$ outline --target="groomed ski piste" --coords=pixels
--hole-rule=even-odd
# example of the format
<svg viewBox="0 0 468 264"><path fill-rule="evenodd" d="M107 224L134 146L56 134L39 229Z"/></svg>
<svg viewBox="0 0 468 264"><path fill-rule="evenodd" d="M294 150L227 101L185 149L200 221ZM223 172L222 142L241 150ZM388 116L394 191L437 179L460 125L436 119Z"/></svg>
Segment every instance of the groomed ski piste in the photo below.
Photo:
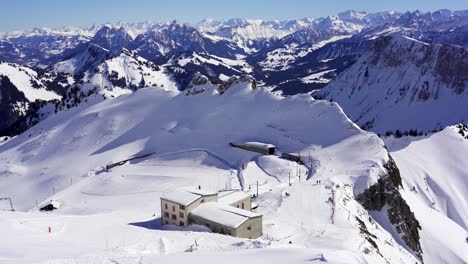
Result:
<svg viewBox="0 0 468 264"><path fill-rule="evenodd" d="M132 94L106 100L97 95L79 106L52 116L20 135L0 145L0 194L13 200L16 212L0 211L0 263L183 263L187 261L198 263L305 263L416 263L420 262L395 233L392 226L381 225L353 198L386 174L383 166L389 159L383 141L374 134L361 130L347 118L337 104L324 101L316 101L305 96L282 97L274 95L262 88L251 89L251 83L238 83L221 95L212 87L199 94L191 96L154 87L141 89ZM177 227L160 225L160 197L169 191L197 186L209 190L242 189L254 195L258 181L259 196L254 201L259 207L254 211L263 215L263 236L258 239L243 239L212 233L204 226ZM228 142L263 142L273 144L281 151L300 154L304 159L304 165L281 159L275 155L267 156L230 147ZM105 164L155 152L150 156L133 160L105 172ZM57 210L45 213L37 209L52 200L62 203ZM370 233L374 235L377 248L363 236L359 221L363 222ZM458 251L453 263L462 263L468 256Z"/></svg>

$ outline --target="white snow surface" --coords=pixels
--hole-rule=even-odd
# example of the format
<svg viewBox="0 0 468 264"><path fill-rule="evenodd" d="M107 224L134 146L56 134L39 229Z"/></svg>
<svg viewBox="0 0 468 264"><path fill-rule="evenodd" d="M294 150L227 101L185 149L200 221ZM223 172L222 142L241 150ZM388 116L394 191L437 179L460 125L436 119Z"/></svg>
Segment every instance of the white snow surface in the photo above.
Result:
<svg viewBox="0 0 468 264"><path fill-rule="evenodd" d="M404 188L401 192L403 197L412 209L421 226L421 241L423 252L423 257L426 263L468 263L468 253L466 249L466 242L468 213L467 209L468 185L467 179L468 163L465 158L468 154L468 140L464 139L457 131L455 127L447 127L442 131L428 136L414 137L405 137L398 139L391 137L386 139L386 143L400 170Z"/></svg>
<svg viewBox="0 0 468 264"><path fill-rule="evenodd" d="M191 214L223 225L229 227L236 228L238 227L250 218L259 217L260 215L253 212L241 209L231 206L220 203L214 202L208 202L210 203L205 203L197 207L191 211Z"/></svg>
<svg viewBox="0 0 468 264"><path fill-rule="evenodd" d="M60 62L54 65L55 70L59 72L76 73L85 70L85 76L84 81L86 85L99 88L99 92L107 97L115 97L132 92L131 86L136 88L156 86L167 91L178 91L176 83L171 76L164 68L160 67L149 61L124 49L118 56L107 59L107 50L95 45L93 45L76 56L68 60ZM89 65L93 65L98 70L88 69ZM112 83L111 78L115 80L122 80L122 82ZM95 50L99 51L97 56Z"/></svg>
<svg viewBox="0 0 468 264"><path fill-rule="evenodd" d="M289 45L279 48L273 50L267 53L267 57L262 61L258 63L267 70L273 71L278 70L286 70L290 68L290 64L293 64L296 60L306 56L313 51L323 47L328 44L333 42L351 37L351 35L339 35L326 40L320 41L310 46L305 47L294 45Z"/></svg>
<svg viewBox="0 0 468 264"><path fill-rule="evenodd" d="M429 45L407 37L394 35L385 45L381 40L379 47L363 54L358 61L334 79L315 95L338 102L352 120L362 128L383 134L388 131L395 132L398 128L401 132L416 129L427 132L435 129L439 129L468 120L468 111L463 111L468 101L468 78L460 74L455 77L447 71L452 71L446 64L462 68L467 68L467 61L459 57L467 53L466 49L448 45ZM450 64L443 59L451 55Z"/></svg>
<svg viewBox="0 0 468 264"><path fill-rule="evenodd" d="M272 263L298 263L307 260L325 260L331 263L414 263L419 261L385 229L372 219L368 212L352 198L377 181L385 172L383 165L388 159L384 144L375 134L361 130L349 120L335 103L313 100L306 96L278 97L260 87L252 91L250 83L237 83L220 96L214 88L193 96L158 89L142 88L131 94L103 101L98 95L76 107L51 116L26 132L0 145L0 194L12 198L16 212L0 212L0 233L9 240L0 240L0 262L31 263L132 263L177 262L193 256L199 262L215 263L220 259L233 256L230 261L258 262L261 256L276 256ZM208 190L243 189L251 194L257 192L253 185L258 179L260 185L256 213L263 215L263 237L253 240L241 239L208 232L207 228L194 226L187 228L160 225L160 197L170 191L181 188L192 188L199 185ZM273 144L282 152L297 153L306 158L304 167L273 155L267 156L231 147L228 142L264 142ZM376 238L377 250L362 235L356 218L361 219ZM102 169L106 164L153 152L151 156L130 161L107 172ZM51 200L61 201L61 207L49 213L39 213L36 208ZM288 172L298 172L293 174L290 187Z"/></svg>
<svg viewBox="0 0 468 264"><path fill-rule="evenodd" d="M61 99L61 96L52 91L47 90L40 80L38 78L37 73L33 70L29 68L16 64L8 63L0 63L0 74L8 77L12 83L16 86L19 91L23 92L26 98L31 102L32 102L38 99L46 101L56 99ZM38 88L33 88L31 81L38 83L42 87Z"/></svg>

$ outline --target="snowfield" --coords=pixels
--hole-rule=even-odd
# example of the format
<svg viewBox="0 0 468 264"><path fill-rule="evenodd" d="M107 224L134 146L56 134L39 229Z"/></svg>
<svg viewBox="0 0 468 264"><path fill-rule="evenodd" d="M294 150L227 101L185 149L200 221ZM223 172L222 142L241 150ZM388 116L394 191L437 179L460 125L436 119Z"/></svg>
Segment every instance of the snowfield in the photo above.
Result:
<svg viewBox="0 0 468 264"><path fill-rule="evenodd" d="M354 122L364 129L384 134L388 131L394 132L398 129L403 132L415 129L419 131L428 132L441 129L468 120L468 111L464 110L468 101L468 76L465 72L468 68L467 49L452 45L432 45L407 37L395 34L375 40L373 47L362 55L357 62L342 73L314 96L337 102Z"/></svg>
<svg viewBox="0 0 468 264"><path fill-rule="evenodd" d="M23 92L26 99L32 102L38 99L46 101L56 99L61 99L61 96L52 91L47 90L46 88L37 77L37 73L33 70L26 67L21 66L17 64L5 63L0 63L0 71L1 75L7 76L13 84L17 87L19 91ZM41 87L37 88L33 87L32 82L36 82Z"/></svg>
<svg viewBox="0 0 468 264"><path fill-rule="evenodd" d="M0 34L0 253L0 263L209 263L291 263L468 264L468 123L468 54L467 31L468 11L439 10L434 12L385 12L371 13L348 11L333 16L290 20L206 19L193 26L179 21L105 24L87 28L67 27L56 29L44 28ZM189 203L196 196L180 190L232 194L195 208L191 213L235 227L245 222L245 215L262 216L262 235L256 239L244 239L214 233L206 226L194 225L183 227L161 224L161 197ZM266 155L236 147L245 143L276 148L275 154ZM252 212L246 212L226 204L252 196ZM57 208L52 211L40 211L51 206ZM32 102L38 99L50 102Z"/></svg>
<svg viewBox="0 0 468 264"><path fill-rule="evenodd" d="M388 138L385 142L399 167L402 175L404 190L402 194L413 210L422 227L421 235L423 251L431 263L466 263L468 259L468 254L466 250L467 224L467 210L468 184L467 180L468 164L466 160L468 153L468 141L462 137L454 127L447 127L443 131L424 137L405 137L400 139Z"/></svg>
<svg viewBox="0 0 468 264"><path fill-rule="evenodd" d="M12 198L16 212L0 212L0 231L8 240L0 239L0 262L7 263L129 263L180 262L194 259L198 262L217 263L222 260L231 263L245 262L252 263L267 260L276 263L314 261L327 261L331 263L414 263L419 261L397 238L376 222L354 198L386 173L382 165L389 160L384 144L375 134L361 130L349 120L335 103L314 100L307 96L279 97L262 88L251 90L251 83L239 82L220 95L214 86L206 85L204 93L188 96L156 87L140 89L132 94L102 101L102 97L96 95L77 107L52 116L20 135L0 145L0 194ZM192 226L185 229L160 226L160 197L169 191L201 185L203 189L216 191L233 188L241 188L253 194L259 181L259 197L254 200L258 207L255 212L263 215L263 237L254 240L242 239L211 233L203 227ZM299 153L305 162L304 166L272 156L265 156L229 146L228 142L246 142L251 141L274 144L280 152ZM152 155L130 161L106 172L103 167L107 164L132 157L152 153ZM50 213L42 213L37 210L51 200L59 201L62 207ZM377 237L372 245L365 236L365 231ZM288 184L290 173L292 185Z"/></svg>

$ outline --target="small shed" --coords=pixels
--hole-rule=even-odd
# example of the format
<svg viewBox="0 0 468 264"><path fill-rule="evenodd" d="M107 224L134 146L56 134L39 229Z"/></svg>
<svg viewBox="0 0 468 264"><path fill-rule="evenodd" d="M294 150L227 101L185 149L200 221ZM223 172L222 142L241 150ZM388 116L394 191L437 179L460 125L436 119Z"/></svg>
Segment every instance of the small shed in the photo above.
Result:
<svg viewBox="0 0 468 264"><path fill-rule="evenodd" d="M257 142L253 142L237 143L231 142L230 145L234 147L241 148L250 151L261 153L267 155L271 155L275 154L277 148L273 145L264 143Z"/></svg>
<svg viewBox="0 0 468 264"><path fill-rule="evenodd" d="M44 206L40 208L40 211L52 211L56 209L60 208L61 204L62 203L56 200L51 200L49 203Z"/></svg>

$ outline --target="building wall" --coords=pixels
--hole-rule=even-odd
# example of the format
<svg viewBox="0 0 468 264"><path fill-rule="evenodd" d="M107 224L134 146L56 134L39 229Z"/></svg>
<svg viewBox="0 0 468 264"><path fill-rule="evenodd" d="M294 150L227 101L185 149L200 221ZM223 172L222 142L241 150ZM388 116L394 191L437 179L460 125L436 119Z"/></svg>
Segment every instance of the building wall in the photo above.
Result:
<svg viewBox="0 0 468 264"><path fill-rule="evenodd" d="M195 216L197 215L190 214L189 217L192 224L204 225L210 228L214 233L218 233L243 238L254 239L259 237L263 235L262 224L262 216L257 217L248 219L245 223L236 228L228 227L216 222L211 221L201 217Z"/></svg>
<svg viewBox="0 0 468 264"><path fill-rule="evenodd" d="M245 199L241 200L235 202L230 204L231 206L242 209L246 210L251 211L251 197L246 197ZM241 205L243 204L244 206Z"/></svg>
<svg viewBox="0 0 468 264"><path fill-rule="evenodd" d="M263 232L262 227L262 216L258 216L260 217L251 218L241 225L236 229L234 234L232 235L234 236L242 238L254 239L259 237L262 236Z"/></svg>
<svg viewBox="0 0 468 264"><path fill-rule="evenodd" d="M201 197L191 204L182 208L180 204L165 200L162 196L161 201L161 224L163 225L167 224L171 224L179 226L188 226L190 223L188 218L188 214L202 203L207 202L217 202L217 194L214 195ZM167 203L167 209L165 208ZM175 220L173 217L174 214Z"/></svg>
<svg viewBox="0 0 468 264"><path fill-rule="evenodd" d="M204 196L194 202L188 206L189 211L187 212L189 213L194 209L200 205L200 204L208 202L217 202L218 200L217 194L213 194L215 195L205 196Z"/></svg>
<svg viewBox="0 0 468 264"><path fill-rule="evenodd" d="M188 218L187 208L183 209L182 209L180 204L168 201L161 199L161 224L163 225L167 224L171 224L179 226L188 226L189 223ZM167 204L167 208L166 210L166 206Z"/></svg>

